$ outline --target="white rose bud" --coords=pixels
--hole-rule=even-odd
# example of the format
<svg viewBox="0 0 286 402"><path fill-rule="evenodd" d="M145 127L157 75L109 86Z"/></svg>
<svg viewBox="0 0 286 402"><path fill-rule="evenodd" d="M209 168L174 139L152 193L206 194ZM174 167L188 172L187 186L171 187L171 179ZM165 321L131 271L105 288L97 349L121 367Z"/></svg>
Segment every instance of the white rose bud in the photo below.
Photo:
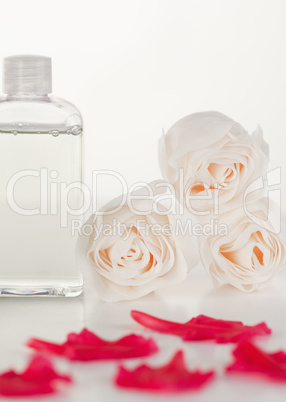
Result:
<svg viewBox="0 0 286 402"><path fill-rule="evenodd" d="M167 134L162 136L159 145L159 159L163 178L171 183L175 189L176 197L180 203L184 203L188 210L194 214L201 215L214 211L214 205L218 205L219 212L228 210L242 204L244 192L253 181L266 173L268 164L268 147L262 138L262 131L259 126L251 136L239 123L218 112L203 112L190 115L180 120L171 127ZM255 191L248 195L248 202L253 201L262 196L259 192Z"/></svg>
<svg viewBox="0 0 286 402"><path fill-rule="evenodd" d="M93 230L89 236L81 236L77 248L77 254L81 259L80 264L83 269L85 281L98 295L102 299L106 301L115 301L136 299L160 288L177 284L186 278L188 271L198 263L197 239L193 238L188 239L187 245L188 251L183 254L180 238L172 231L176 225L174 216L164 212L164 206L156 204L161 213L154 213L154 200L147 199L133 200L131 210L127 202L116 211L118 200L114 200L101 210L100 214L92 216L87 223ZM190 261L186 261L185 255L191 255Z"/></svg>
<svg viewBox="0 0 286 402"><path fill-rule="evenodd" d="M251 211L246 211L242 208L239 208L220 216L219 221L228 225L228 234L224 236L206 236L199 239L201 259L207 271L213 280L215 284L230 284L239 289L246 292L263 289L275 275L285 267L286 260L285 241L285 225L281 219L279 210L272 201L265 198L254 204L252 204Z"/></svg>

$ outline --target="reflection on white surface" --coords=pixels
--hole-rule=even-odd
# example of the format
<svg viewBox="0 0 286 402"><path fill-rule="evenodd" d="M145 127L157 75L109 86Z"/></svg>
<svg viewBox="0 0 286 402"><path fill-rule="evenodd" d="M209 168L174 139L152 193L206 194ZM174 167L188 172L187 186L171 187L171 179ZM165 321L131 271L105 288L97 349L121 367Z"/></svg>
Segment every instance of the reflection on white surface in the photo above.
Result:
<svg viewBox="0 0 286 402"><path fill-rule="evenodd" d="M227 377L223 375L223 367L233 360L230 353L234 345L217 345L211 342L184 342L178 337L160 334L145 329L131 319L129 310L136 309L164 318L184 322L199 314L204 314L223 319L240 320L250 325L265 321L273 331L272 336L257 340L258 344L267 350L274 351L282 348L286 349L286 323L284 319L284 312L286 308L285 275L278 276L271 286L263 292L246 294L230 287L213 288L209 279L202 273L193 271L187 281L176 287L162 290L155 295L149 295L137 301L108 304L99 301L88 286L83 295L75 299L11 298L0 299L1 314L0 319L1 330L0 359L0 371L13 367L19 369L23 368L32 351L25 347L25 343L30 336L58 342L63 342L70 331L78 332L85 326L99 335L113 340L132 332L153 337L159 344L160 352L152 357L136 359L123 362L129 368L147 361L155 366L166 363L177 349L181 349L185 351L188 368L217 369L217 378L200 392L186 393L176 396L163 396L147 394L150 401L193 401L198 402L221 401L238 401L242 399L262 402L272 400L282 400L286 386L260 381L249 376L243 378L233 375ZM48 402L100 401L109 402L119 401L130 402L142 402L146 400L146 393L139 393L115 388L112 383L118 362L71 363L55 358L55 364L61 371L70 373L74 378L74 385L64 390L62 394L42 399Z"/></svg>

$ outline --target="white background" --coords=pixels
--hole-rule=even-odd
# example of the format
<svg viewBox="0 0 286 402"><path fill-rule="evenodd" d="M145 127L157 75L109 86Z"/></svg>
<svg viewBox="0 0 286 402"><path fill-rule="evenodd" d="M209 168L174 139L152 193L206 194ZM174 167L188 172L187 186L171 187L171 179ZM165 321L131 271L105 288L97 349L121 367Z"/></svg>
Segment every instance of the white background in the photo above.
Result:
<svg viewBox="0 0 286 402"><path fill-rule="evenodd" d="M111 169L121 173L130 183L153 180L160 176L157 160L157 142L163 128L167 130L175 121L189 113L205 110L218 110L237 120L250 132L260 123L270 146L272 167L282 166L282 182L286 163L285 153L286 119L286 2L282 0L158 0L44 1L10 1L1 1L1 57L14 54L39 54L53 56L53 92L75 103L83 113L85 129L85 174L88 183L92 170ZM211 289L209 282L200 282L196 285L182 284L179 301L175 293L168 295L168 302L162 304L166 297L148 297L141 302L106 305L84 297L73 300L42 300L36 303L32 300L0 300L2 337L1 356L1 370L10 365L23 366L27 352L22 345L28 336L41 336L61 342L68 331L81 329L84 324L111 339L139 328L128 318L131 305L162 316L185 321L200 312L229 319L241 319L251 324L265 319L276 332L269 342L262 345L271 349L286 347L284 318L285 300L283 283L278 280L266 293L247 296L227 288L219 293ZM70 367L77 379L77 386L65 398L57 397L56 401L128 401L145 399L125 392L117 393L110 384L115 365L108 363L102 367L95 365ZM232 379L228 381L221 376L217 383L200 395L187 395L177 400L214 401L244 400L259 401L282 400L286 388ZM164 351L154 362L164 362L178 346L187 349L189 363L205 367L216 366L220 368L229 360L228 347L184 345L173 338L158 337ZM101 189L102 198L119 190L113 182L110 187Z"/></svg>
<svg viewBox="0 0 286 402"><path fill-rule="evenodd" d="M163 129L167 130L176 120L190 113L206 110L218 110L238 121L251 133L260 124L270 145L272 167L286 165L284 154L286 131L285 113L286 109L286 2L282 0L139 0L66 1L62 0L36 1L32 0L18 1L2 2L1 17L1 39L0 56L27 53L50 55L53 59L53 85L54 93L75 103L83 113L85 128L85 176L88 183L91 170L112 169L123 175L130 184L140 181L150 181L160 176L157 160L157 141ZM110 192L120 190L119 184L113 180L109 188L100 190Z"/></svg>

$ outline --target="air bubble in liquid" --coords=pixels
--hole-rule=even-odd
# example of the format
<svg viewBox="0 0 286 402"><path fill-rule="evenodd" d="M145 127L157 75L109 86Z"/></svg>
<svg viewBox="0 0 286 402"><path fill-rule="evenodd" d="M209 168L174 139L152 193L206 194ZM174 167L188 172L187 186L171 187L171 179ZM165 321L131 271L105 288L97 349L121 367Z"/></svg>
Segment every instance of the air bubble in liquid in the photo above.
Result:
<svg viewBox="0 0 286 402"><path fill-rule="evenodd" d="M71 131L72 135L77 135L81 134L82 128L81 130L81 126L76 125L72 127L70 131Z"/></svg>

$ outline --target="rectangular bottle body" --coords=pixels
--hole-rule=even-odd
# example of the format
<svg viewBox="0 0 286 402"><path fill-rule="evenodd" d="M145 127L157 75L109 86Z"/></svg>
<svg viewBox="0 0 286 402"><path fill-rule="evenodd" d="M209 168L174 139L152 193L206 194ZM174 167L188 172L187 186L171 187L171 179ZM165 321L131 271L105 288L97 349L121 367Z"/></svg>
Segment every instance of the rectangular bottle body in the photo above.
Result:
<svg viewBox="0 0 286 402"><path fill-rule="evenodd" d="M47 132L0 132L0 220L1 224L0 239L0 295L39 295L76 296L82 292L82 276L75 263L75 252L76 236L72 231L73 221L80 221L81 217L77 211L73 217L68 213L72 210L78 211L80 206L81 160L81 133L73 136L72 132L51 130Z"/></svg>

